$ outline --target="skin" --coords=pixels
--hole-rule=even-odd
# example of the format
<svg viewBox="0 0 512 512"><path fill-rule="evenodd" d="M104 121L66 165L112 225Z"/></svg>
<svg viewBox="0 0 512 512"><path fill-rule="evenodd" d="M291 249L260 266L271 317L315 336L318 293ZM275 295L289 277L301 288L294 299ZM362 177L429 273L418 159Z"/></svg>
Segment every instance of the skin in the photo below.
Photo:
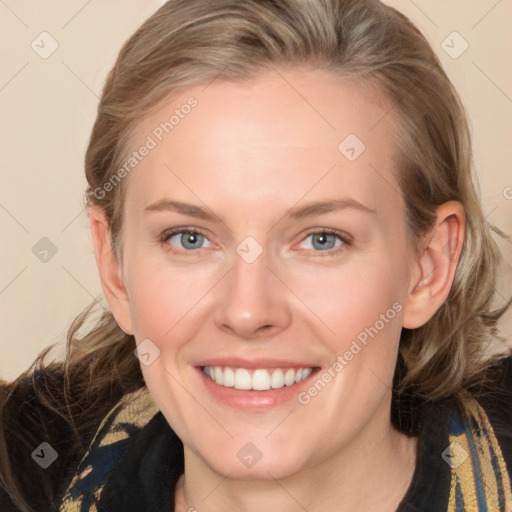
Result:
<svg viewBox="0 0 512 512"><path fill-rule="evenodd" d="M321 71L298 69L267 73L241 85L219 81L191 88L169 102L138 125L133 148L139 147L156 126L193 95L199 105L137 165L128 178L124 210L122 262L115 258L107 241L108 224L102 210L94 205L89 211L96 256L105 295L120 326L140 342L148 337L160 350L160 356L149 366L141 365L149 391L185 446L185 471L176 488L176 510L220 511L225 510L261 511L336 510L394 511L410 484L416 461L416 440L397 432L390 423L391 387L401 327L415 328L424 324L444 302L450 290L462 245L465 219L461 204L451 201L438 208L436 224L418 255L406 231L404 206L394 174L393 124L387 103L355 82L341 81ZM220 356L269 357L306 361L325 370L347 351L359 333L376 322L395 302L402 308L307 406L294 399L264 411L246 411L217 402L206 395L195 365L200 358ZM350 208L300 219L287 218L287 210L306 203L347 197L368 206L374 214ZM205 220L170 211L146 212L146 207L163 199L171 199L205 207L223 220ZM161 243L160 233L178 227L199 229L206 237L198 249L185 249L179 235ZM330 228L352 237L350 246L336 239L334 249L315 246L310 231L317 228ZM352 163L337 148L348 134L357 134L367 149ZM235 252L238 245L250 234L264 250L254 262L248 263ZM236 454L249 441L263 454L254 467L246 468ZM452 257L446 255L447 242L453 238Z"/></svg>

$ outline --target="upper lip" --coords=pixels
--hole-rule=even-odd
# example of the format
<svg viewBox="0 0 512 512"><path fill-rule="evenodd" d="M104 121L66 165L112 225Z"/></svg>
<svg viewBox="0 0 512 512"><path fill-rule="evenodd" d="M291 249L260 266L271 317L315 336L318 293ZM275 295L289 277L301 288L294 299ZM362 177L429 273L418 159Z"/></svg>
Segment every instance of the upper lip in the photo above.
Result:
<svg viewBox="0 0 512 512"><path fill-rule="evenodd" d="M218 367L225 367L255 369L290 368L313 368L316 366L310 362L300 362L282 359L270 358L264 358L260 357L251 359L247 359L238 357L216 357L202 360L195 364L199 367L207 366L210 367L220 366Z"/></svg>

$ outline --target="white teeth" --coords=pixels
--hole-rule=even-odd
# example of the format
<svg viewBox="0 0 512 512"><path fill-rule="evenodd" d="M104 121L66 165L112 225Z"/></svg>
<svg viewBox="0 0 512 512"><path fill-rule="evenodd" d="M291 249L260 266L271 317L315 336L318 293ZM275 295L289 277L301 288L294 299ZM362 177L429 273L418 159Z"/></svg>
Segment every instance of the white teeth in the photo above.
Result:
<svg viewBox="0 0 512 512"><path fill-rule="evenodd" d="M223 386L228 387L234 387L235 383L235 375L232 369L230 368L225 368L224 372L223 373Z"/></svg>
<svg viewBox="0 0 512 512"><path fill-rule="evenodd" d="M221 368L219 367L215 367L214 370L214 378L215 382L219 383L219 384L223 385L223 373Z"/></svg>
<svg viewBox="0 0 512 512"><path fill-rule="evenodd" d="M238 368L222 367L218 366L212 367L205 366L203 369L204 374L219 385L226 387L233 387L240 390L253 390L264 391L272 389L278 389L285 386L290 386L303 380L310 376L313 370L312 367L296 369L292 368L284 369L279 368L270 370L264 369L256 369L252 371L242 368Z"/></svg>
<svg viewBox="0 0 512 512"><path fill-rule="evenodd" d="M234 388L241 390L248 390L252 389L252 381L251 376L248 370L242 368L238 368L235 372L235 377ZM221 385L223 384L216 381L214 381Z"/></svg>
<svg viewBox="0 0 512 512"><path fill-rule="evenodd" d="M285 383L288 386L294 384L295 380L295 370L291 369L288 369L284 377Z"/></svg>
<svg viewBox="0 0 512 512"><path fill-rule="evenodd" d="M276 369L272 372L270 384L272 388L277 389L282 388L285 384L283 371L280 369Z"/></svg>
<svg viewBox="0 0 512 512"><path fill-rule="evenodd" d="M302 370L302 380L304 380L310 376L313 370L312 368L307 368Z"/></svg>
<svg viewBox="0 0 512 512"><path fill-rule="evenodd" d="M254 371L252 378L252 389L257 390L266 390L270 389L270 376L267 370L259 369Z"/></svg>

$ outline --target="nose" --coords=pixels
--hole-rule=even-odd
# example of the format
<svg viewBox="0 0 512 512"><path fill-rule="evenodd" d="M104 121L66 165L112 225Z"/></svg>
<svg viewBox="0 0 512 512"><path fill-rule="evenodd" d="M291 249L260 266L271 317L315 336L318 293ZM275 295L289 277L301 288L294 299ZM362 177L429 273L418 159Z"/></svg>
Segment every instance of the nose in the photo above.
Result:
<svg viewBox="0 0 512 512"><path fill-rule="evenodd" d="M220 295L215 315L216 325L221 329L242 339L251 340L271 336L287 328L291 321L290 300L289 291L270 267L265 251L251 264L235 253L233 268L226 277L217 291Z"/></svg>

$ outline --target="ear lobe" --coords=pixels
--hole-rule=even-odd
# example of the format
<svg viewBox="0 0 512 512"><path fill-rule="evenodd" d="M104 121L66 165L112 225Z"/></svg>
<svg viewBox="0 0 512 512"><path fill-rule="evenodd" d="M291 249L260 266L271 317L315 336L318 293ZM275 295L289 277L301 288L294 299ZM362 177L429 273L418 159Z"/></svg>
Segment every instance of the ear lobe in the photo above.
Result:
<svg viewBox="0 0 512 512"><path fill-rule="evenodd" d="M100 276L103 291L112 312L117 322L123 331L128 334L133 334L133 324L131 318L129 303L128 294L123 281L121 265L112 248L109 232L109 224L104 211L101 207L94 205L87 208L93 242L96 261Z"/></svg>
<svg viewBox="0 0 512 512"><path fill-rule="evenodd" d="M427 236L425 247L417 262L418 271L416 277L416 282L411 283L412 290L405 301L402 322L403 328L414 329L423 325L432 317L445 301L451 289L463 246L465 227L465 217L463 208L461 203L457 201L450 201L438 207L435 225Z"/></svg>

